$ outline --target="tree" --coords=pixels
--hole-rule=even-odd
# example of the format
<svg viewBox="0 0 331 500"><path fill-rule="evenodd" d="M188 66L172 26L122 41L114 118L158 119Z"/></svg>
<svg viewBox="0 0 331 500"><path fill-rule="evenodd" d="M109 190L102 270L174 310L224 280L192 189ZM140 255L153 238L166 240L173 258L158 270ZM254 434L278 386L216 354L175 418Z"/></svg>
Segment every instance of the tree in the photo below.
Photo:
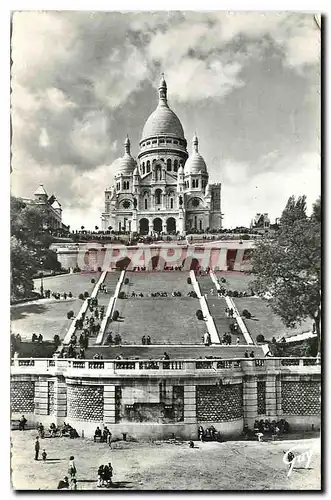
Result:
<svg viewBox="0 0 331 500"><path fill-rule="evenodd" d="M256 275L255 286L259 293L270 293L271 299L267 302L274 312L279 315L286 326L293 328L307 318L311 318L315 322L319 348L320 350L321 282L321 215L320 198L314 203L312 215L307 217L306 196L301 196L296 200L292 195L289 199L281 217L279 230L272 241L263 239L256 244L252 259L253 271Z"/></svg>
<svg viewBox="0 0 331 500"><path fill-rule="evenodd" d="M95 230L98 231L99 227L97 226L95 226Z"/></svg>

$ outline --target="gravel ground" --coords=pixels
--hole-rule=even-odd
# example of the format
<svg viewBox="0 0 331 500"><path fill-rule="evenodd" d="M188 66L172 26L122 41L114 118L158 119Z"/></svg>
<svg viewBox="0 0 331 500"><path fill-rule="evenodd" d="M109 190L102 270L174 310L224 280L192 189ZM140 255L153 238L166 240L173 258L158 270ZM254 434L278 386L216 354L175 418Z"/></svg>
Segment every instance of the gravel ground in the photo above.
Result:
<svg viewBox="0 0 331 500"><path fill-rule="evenodd" d="M97 490L97 467L111 461L114 471L112 490L239 490L320 490L320 439L316 438L270 442L236 441L203 443L195 442L195 449L190 449L187 442L178 445L164 442L144 443L117 441L115 449L111 449L106 445L83 439L72 440L65 438L45 439L41 441L41 452L44 447L48 454L47 461L34 461L34 441L37 431L12 431L12 484L15 489L46 490L56 489L58 482L67 472L69 455L74 455L77 470L78 490ZM308 449L313 451L309 468L305 468L307 462L297 463L289 477L287 477L288 467L283 461L283 452L296 446L295 455Z"/></svg>

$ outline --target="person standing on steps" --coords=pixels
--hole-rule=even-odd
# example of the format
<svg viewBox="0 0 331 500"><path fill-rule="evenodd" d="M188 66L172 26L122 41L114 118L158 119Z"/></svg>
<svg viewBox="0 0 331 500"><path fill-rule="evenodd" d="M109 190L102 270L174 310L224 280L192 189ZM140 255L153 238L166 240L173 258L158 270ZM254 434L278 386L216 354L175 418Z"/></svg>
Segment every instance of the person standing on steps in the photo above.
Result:
<svg viewBox="0 0 331 500"><path fill-rule="evenodd" d="M38 460L39 458L40 445L39 441L39 437L37 435L35 443L35 460Z"/></svg>

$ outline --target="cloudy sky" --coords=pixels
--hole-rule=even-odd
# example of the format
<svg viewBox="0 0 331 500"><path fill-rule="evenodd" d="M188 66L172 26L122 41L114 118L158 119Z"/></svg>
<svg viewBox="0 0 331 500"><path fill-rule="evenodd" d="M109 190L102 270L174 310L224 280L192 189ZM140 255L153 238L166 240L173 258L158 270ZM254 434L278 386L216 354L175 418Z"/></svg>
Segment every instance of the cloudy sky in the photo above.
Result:
<svg viewBox="0 0 331 500"><path fill-rule="evenodd" d="M290 194L307 194L309 206L320 193L320 33L312 14L285 13L165 12L153 13L19 12L14 14L12 28L12 194L29 198L41 182L49 193L55 193L63 207L64 221L73 227L100 225L100 215L104 207L104 188L112 184L113 177L112 162L123 153L123 143L127 132L130 136L133 156L138 154L138 144L144 123L157 104L157 87L161 72L165 73L168 89L169 105L181 119L190 152L192 135L197 131L200 151L208 166L211 182L222 182L224 226L248 225L255 212L268 212L272 219L279 216Z"/></svg>

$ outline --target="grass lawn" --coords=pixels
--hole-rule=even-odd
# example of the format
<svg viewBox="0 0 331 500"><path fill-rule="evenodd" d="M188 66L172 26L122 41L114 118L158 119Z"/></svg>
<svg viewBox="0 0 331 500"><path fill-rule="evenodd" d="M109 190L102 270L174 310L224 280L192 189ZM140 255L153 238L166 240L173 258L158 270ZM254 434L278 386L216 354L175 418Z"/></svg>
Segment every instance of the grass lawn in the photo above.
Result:
<svg viewBox="0 0 331 500"><path fill-rule="evenodd" d="M193 290L192 285L187 285L187 279L189 276L189 272L183 272L170 271L160 272L154 271L156 272L127 272L125 276L130 279L130 285L124 285L123 283L121 290L131 294L133 290L137 293L142 292L144 295L157 292L166 292L169 294L174 291L180 291L185 297L188 292Z"/></svg>
<svg viewBox="0 0 331 500"><path fill-rule="evenodd" d="M58 438L41 440L41 451L45 448L47 455L47 461L34 461L34 444L36 431L12 431L12 484L15 489L46 490L53 490L57 488L58 481L67 475L69 456L74 455L77 472L78 490L97 490L97 470L99 465L111 462L113 467L113 485L111 490L133 491L138 490L234 490L320 490L320 438L283 440L271 442L236 441L196 443L194 448L190 449L187 442L177 445L160 442L117 442L115 449L110 450L109 446L86 439L78 439ZM300 447L298 451L312 449L312 458L309 468L305 469L305 463L298 463L288 478L288 467L283 461L283 450L288 450L294 446Z"/></svg>
<svg viewBox="0 0 331 500"><path fill-rule="evenodd" d="M150 336L154 344L179 344L200 343L203 335L206 330L205 322L197 320L195 313L200 308L198 300L193 298L147 298L124 299L118 299L116 303L116 308L119 312L121 317L120 321L113 322L107 327L107 331L111 330L114 337L118 332L121 336L123 344L140 344L143 335ZM136 288L135 291L140 289Z"/></svg>
<svg viewBox="0 0 331 500"><path fill-rule="evenodd" d="M226 279L226 283L220 283L223 287L230 290L245 291L250 291L250 284L254 278L254 275L247 274L243 272L229 271L216 271L215 274L218 280L223 277Z"/></svg>
<svg viewBox="0 0 331 500"><path fill-rule="evenodd" d="M82 302L78 297L79 293L84 293L85 290L91 293L95 285L90 282L93 277L97 282L100 273L96 273L86 274L80 273L76 274L61 275L54 277L44 278L44 289L49 289L54 293L72 292L74 298L63 300L47 299L36 302L32 304L22 304L11 307L11 327L12 333L20 333L23 340L26 339L31 340L32 334L34 333L43 335L44 340L53 340L54 335L57 334L63 339L70 325L72 320L68 320L66 316L68 311L73 310L76 316L81 307ZM40 287L40 280L35 280L35 287L38 291Z"/></svg>
<svg viewBox="0 0 331 500"><path fill-rule="evenodd" d="M196 278L198 282L202 295L206 294L210 295L210 290L213 289L213 292L216 296L217 292L217 291L213 281L212 280L209 275L204 275L200 276L197 276Z"/></svg>
<svg viewBox="0 0 331 500"><path fill-rule="evenodd" d="M301 325L293 329L286 327L278 316L267 306L267 302L265 300L258 298L233 298L236 306L240 314L242 313L243 309L247 309L254 316L248 320L244 320L248 330L253 338L255 340L258 334L263 334L266 340L270 340L274 337L284 336L287 337L305 332L312 329L312 322L308 321L303 322Z"/></svg>
<svg viewBox="0 0 331 500"><path fill-rule="evenodd" d="M64 338L72 320L68 320L66 315L68 311L73 310L76 315L79 311L83 302L78 299L70 299L57 301L53 298L48 301L27 305L11 306L11 331L15 334L20 333L22 340L26 339L31 340L32 334L34 333L43 335L44 340L52 340L55 334L59 335L60 339Z"/></svg>
<svg viewBox="0 0 331 500"><path fill-rule="evenodd" d="M44 290L49 289L55 293L62 293L71 291L74 297L78 297L80 293L87 291L91 293L95 285L91 283L91 279L93 279L97 282L100 276L100 273L92 272L90 273L80 273L61 275L53 277L48 277L43 279L43 284ZM39 292L41 280L35 278L34 283L35 290Z"/></svg>

